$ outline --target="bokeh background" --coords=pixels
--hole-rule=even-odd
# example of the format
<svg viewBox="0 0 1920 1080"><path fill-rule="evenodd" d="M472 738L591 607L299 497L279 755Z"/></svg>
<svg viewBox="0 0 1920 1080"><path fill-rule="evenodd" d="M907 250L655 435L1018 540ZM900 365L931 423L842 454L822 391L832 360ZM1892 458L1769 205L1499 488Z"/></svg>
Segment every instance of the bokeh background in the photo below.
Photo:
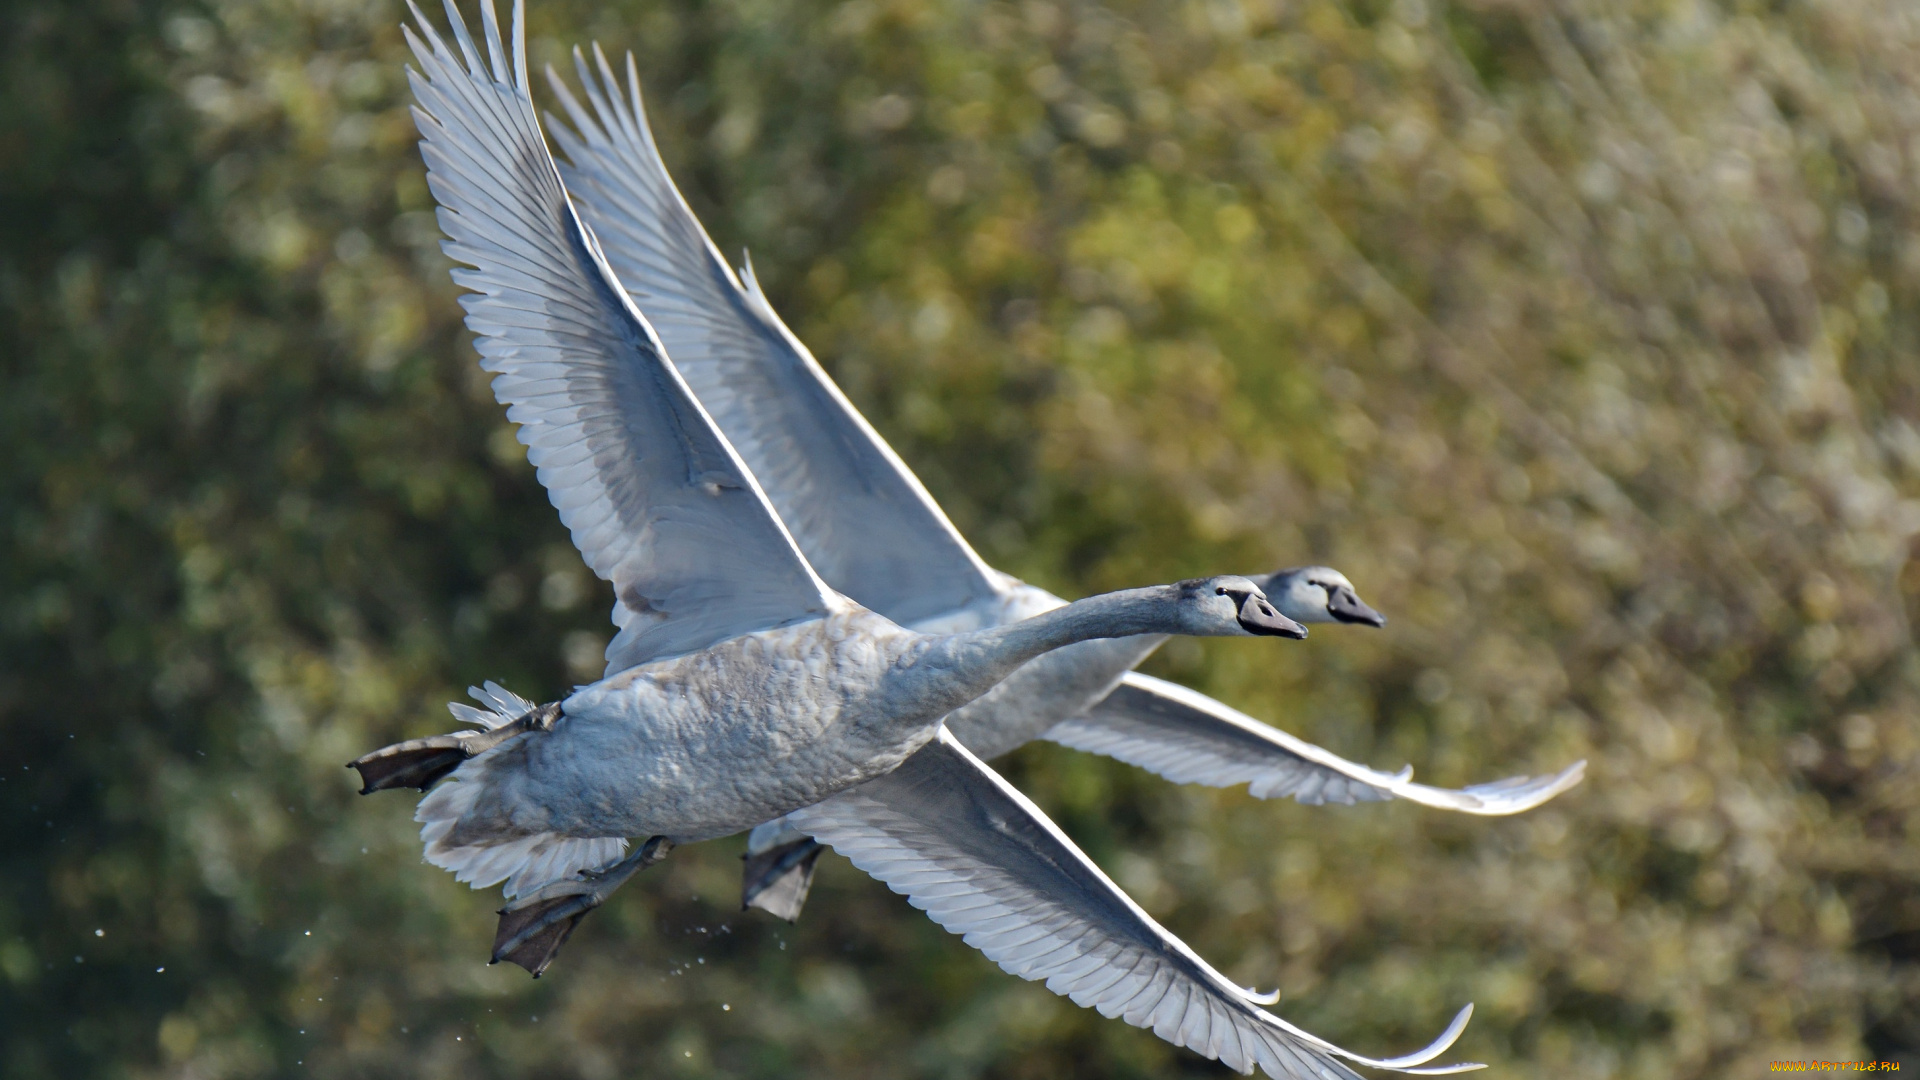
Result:
<svg viewBox="0 0 1920 1080"><path fill-rule="evenodd" d="M1504 1077L1749 1077L1775 1059L1905 1059L1920 1053L1920 679L1911 624L1920 611L1920 5L1895 0L537 0L530 14L536 62L593 38L637 53L665 156L724 249L749 248L777 306L993 563L1063 594L1316 560L1342 567L1393 621L1383 632L1329 628L1302 645L1174 642L1149 665L1353 758L1451 786L1592 759L1587 784L1520 820L1471 820L1398 804L1316 809L1185 787L1045 744L1002 765L1147 908L1242 983L1281 987L1289 1019L1366 1052L1417 1046L1468 999L1480 1009L1459 1050ZM421 863L407 795L360 799L342 761L387 741L448 729L443 703L487 676L541 700L594 675L608 633L606 588L585 573L476 367L441 253L407 108L398 0L13 0L0 29L0 1072L9 1077L1207 1077L1223 1069L1007 976L833 856L798 926L736 911L739 839L683 848L588 921L545 980L484 964L496 901Z"/></svg>

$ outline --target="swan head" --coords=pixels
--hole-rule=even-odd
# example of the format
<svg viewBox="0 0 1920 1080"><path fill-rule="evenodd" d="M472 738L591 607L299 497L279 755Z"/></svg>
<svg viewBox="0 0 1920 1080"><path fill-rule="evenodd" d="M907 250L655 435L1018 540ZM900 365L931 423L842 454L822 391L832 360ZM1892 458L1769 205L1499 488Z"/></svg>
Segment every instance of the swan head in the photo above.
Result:
<svg viewBox="0 0 1920 1080"><path fill-rule="evenodd" d="M1380 627L1385 625L1386 618L1361 600L1345 575L1329 567L1309 566L1276 571L1263 582L1263 589L1281 613L1301 623L1346 623Z"/></svg>
<svg viewBox="0 0 1920 1080"><path fill-rule="evenodd" d="M1278 610L1254 581L1240 576L1222 576L1181 582L1176 587L1184 624L1183 632L1199 636L1278 636L1299 639L1307 637L1307 629Z"/></svg>

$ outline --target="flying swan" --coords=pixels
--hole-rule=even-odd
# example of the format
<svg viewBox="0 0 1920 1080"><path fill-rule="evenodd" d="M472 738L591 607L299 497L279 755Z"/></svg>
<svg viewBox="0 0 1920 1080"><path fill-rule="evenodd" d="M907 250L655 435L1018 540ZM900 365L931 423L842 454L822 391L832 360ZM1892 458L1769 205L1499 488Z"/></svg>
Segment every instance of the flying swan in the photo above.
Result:
<svg viewBox="0 0 1920 1080"><path fill-rule="evenodd" d="M1059 607L1065 600L986 566L895 452L855 408L772 308L747 264L736 275L675 187L648 126L632 53L628 53L625 92L596 44L597 80L578 48L573 57L591 112L550 67L546 74L572 125L549 115L549 127L566 158L561 177L623 286L652 323L678 370L753 472L807 559L829 585L877 613L921 632L951 632L1000 625ZM1397 798L1469 814L1504 815L1530 810L1582 781L1584 760L1546 777L1515 777L1453 791L1414 783L1410 767L1391 774L1349 762L1194 691L1130 670L1164 642L1164 635L1089 641L1047 653L947 719L947 729L980 758L990 760L1037 738L1111 756L1178 781L1218 786L1247 784L1254 797L1341 804ZM792 821L773 821L753 830L744 871L742 902L794 920L805 900L820 847ZM1250 576L1284 615L1303 623L1384 624L1338 570L1315 566Z"/></svg>
<svg viewBox="0 0 1920 1080"><path fill-rule="evenodd" d="M410 785L429 791L417 810L428 860L480 888L504 881L508 898L494 954L539 971L575 926L610 890L681 843L726 835L804 807L801 822L1011 972L1241 1070L1297 1079L1358 1076L1347 1063L1427 1074L1477 1066L1425 1066L1456 1039L1472 1011L1464 1008L1431 1047L1385 1061L1354 1055L1287 1024L1156 925L1030 804L943 730L940 720L1034 656L1084 639L1153 633L1304 636L1249 579L1227 576L1100 595L1009 624L938 636L910 631L829 588L802 556L753 477L682 379L574 211L547 150L527 90L523 0L516 0L510 58L491 1L482 3L485 61L451 1L446 2L458 57L417 9L406 33L421 70L410 74L429 179L460 286L479 352L549 494L590 567L614 585L618 634L609 646L606 678L540 707L490 685L480 695L493 709L454 708L483 730L400 743L356 760L367 791ZM627 836L648 838L624 856Z"/></svg>

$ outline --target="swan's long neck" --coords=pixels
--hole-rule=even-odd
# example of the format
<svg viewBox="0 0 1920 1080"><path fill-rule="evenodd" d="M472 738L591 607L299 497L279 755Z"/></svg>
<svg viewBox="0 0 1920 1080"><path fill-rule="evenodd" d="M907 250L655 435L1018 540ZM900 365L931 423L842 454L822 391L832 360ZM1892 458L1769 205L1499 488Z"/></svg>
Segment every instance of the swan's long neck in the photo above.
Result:
<svg viewBox="0 0 1920 1080"><path fill-rule="evenodd" d="M1024 620L975 631L930 638L912 664L899 673L907 685L901 688L926 702L922 708L941 707L943 712L957 708L986 692L1020 666L1046 652L1084 640L1182 632L1177 589L1170 585L1107 593L1084 599Z"/></svg>
<svg viewBox="0 0 1920 1080"><path fill-rule="evenodd" d="M1153 634L1168 634L1183 631L1176 586L1154 586L1102 594L1076 601L1029 618L964 634L952 635L948 640L956 650L977 650L1005 663L1005 668L995 680L1041 654L1083 640Z"/></svg>

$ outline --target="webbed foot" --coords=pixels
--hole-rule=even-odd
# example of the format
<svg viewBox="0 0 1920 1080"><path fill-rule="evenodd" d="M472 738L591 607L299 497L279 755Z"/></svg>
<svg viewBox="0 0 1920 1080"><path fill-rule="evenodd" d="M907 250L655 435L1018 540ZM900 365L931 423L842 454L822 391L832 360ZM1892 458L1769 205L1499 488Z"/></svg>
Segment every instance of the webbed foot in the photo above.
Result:
<svg viewBox="0 0 1920 1080"><path fill-rule="evenodd" d="M536 707L518 719L487 730L455 733L405 741L374 751L348 763L347 767L359 770L363 782L361 794L401 787L412 787L425 791L469 759L527 732L550 730L561 714L558 702Z"/></svg>
<svg viewBox="0 0 1920 1080"><path fill-rule="evenodd" d="M459 733L405 741L375 751L348 763L348 767L359 770L363 782L362 795L398 787L413 787L425 792L475 753L469 744L478 733Z"/></svg>
<svg viewBox="0 0 1920 1080"><path fill-rule="evenodd" d="M797 920L806 900L822 845L811 838L804 838L754 854L742 855L745 864L743 872L742 910L757 907L789 922Z"/></svg>
<svg viewBox="0 0 1920 1080"><path fill-rule="evenodd" d="M600 905L632 875L664 859L675 845L664 836L651 837L632 854L603 870L580 870L578 879L555 882L514 901L501 910L490 964L506 960L522 967L538 979L547 968L583 918Z"/></svg>

